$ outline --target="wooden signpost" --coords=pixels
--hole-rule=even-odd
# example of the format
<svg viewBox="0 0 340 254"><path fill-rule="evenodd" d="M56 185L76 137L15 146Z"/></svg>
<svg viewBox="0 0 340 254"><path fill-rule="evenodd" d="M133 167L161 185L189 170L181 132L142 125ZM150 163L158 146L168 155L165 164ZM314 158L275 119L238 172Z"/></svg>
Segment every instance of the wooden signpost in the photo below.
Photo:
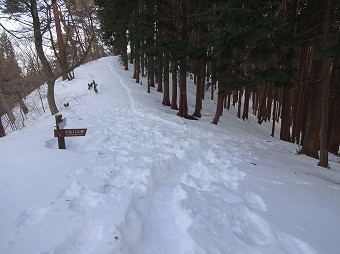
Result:
<svg viewBox="0 0 340 254"><path fill-rule="evenodd" d="M54 131L54 137L57 137L58 141L58 145L59 149L66 149L65 142L65 137L70 137L85 136L87 131L87 129L86 128L78 129L64 129L64 128L66 125L66 118L62 119L62 115L60 114L56 114L55 116L56 124L56 128Z"/></svg>

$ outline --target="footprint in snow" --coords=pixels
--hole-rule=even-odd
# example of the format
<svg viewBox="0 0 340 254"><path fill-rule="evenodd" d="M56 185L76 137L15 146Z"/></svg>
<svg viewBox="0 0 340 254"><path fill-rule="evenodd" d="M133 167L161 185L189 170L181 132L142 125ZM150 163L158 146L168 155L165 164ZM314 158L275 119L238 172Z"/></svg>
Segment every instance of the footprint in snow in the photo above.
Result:
<svg viewBox="0 0 340 254"><path fill-rule="evenodd" d="M21 213L16 221L16 225L19 227L22 227L37 223L39 221L43 218L47 211L48 211L49 207L41 207L37 208L29 208L25 210Z"/></svg>
<svg viewBox="0 0 340 254"><path fill-rule="evenodd" d="M255 210L262 211L267 211L267 209L266 205L263 200L262 197L255 193L250 191L248 191L244 193L244 197L246 205L250 208Z"/></svg>
<svg viewBox="0 0 340 254"><path fill-rule="evenodd" d="M249 210L246 206L242 205L234 205L232 212L233 214L233 218L231 223L232 227L232 232L239 240L248 245L257 245L259 246L268 244L274 240L274 237L271 229L268 223L260 216L256 213Z"/></svg>

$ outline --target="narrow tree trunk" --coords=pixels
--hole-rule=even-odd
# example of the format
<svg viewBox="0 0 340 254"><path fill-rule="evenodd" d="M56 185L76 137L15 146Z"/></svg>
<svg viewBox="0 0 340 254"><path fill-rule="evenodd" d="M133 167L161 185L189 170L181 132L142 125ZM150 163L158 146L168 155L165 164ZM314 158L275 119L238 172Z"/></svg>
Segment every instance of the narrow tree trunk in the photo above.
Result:
<svg viewBox="0 0 340 254"><path fill-rule="evenodd" d="M274 137L275 133L275 127L276 119L275 117L277 105L276 99L275 101L275 98L273 102L274 104L272 115L272 127L271 136Z"/></svg>
<svg viewBox="0 0 340 254"><path fill-rule="evenodd" d="M259 125L260 123L261 125L265 118L266 100L266 93L268 85L267 87L267 85L263 88L259 88L259 91L257 99L258 103L258 111L257 115L258 121Z"/></svg>
<svg viewBox="0 0 340 254"><path fill-rule="evenodd" d="M153 56L149 56L148 59L148 67L147 67L149 86L151 87L155 87L155 81L154 64L154 58Z"/></svg>
<svg viewBox="0 0 340 254"><path fill-rule="evenodd" d="M241 88L239 89L238 102L238 110L237 117L240 118L241 118L241 112L242 100L243 92L243 88Z"/></svg>
<svg viewBox="0 0 340 254"><path fill-rule="evenodd" d="M179 116L181 117L188 118L188 113L187 94L187 88L186 79L186 75L185 66L183 69L183 63L181 64L180 73L179 83L180 89L179 108Z"/></svg>
<svg viewBox="0 0 340 254"><path fill-rule="evenodd" d="M332 76L331 81L333 89L333 95L332 93L333 101L333 108L332 119L330 128L329 143L328 147L329 151L330 152L336 155L340 154L339 153L340 137L340 81L340 56L338 56L335 60L332 70ZM340 38L338 41L338 50L340 50Z"/></svg>
<svg viewBox="0 0 340 254"><path fill-rule="evenodd" d="M235 107L237 102L238 102L238 95L239 91L238 90L234 90L233 95L233 104L232 102L233 107Z"/></svg>
<svg viewBox="0 0 340 254"><path fill-rule="evenodd" d="M210 86L210 90L211 94L210 95L210 100L214 100L214 93L216 85L216 82L212 81Z"/></svg>
<svg viewBox="0 0 340 254"><path fill-rule="evenodd" d="M231 92L232 91L228 90L226 98L227 102L226 109L229 110L230 110L231 100Z"/></svg>
<svg viewBox="0 0 340 254"><path fill-rule="evenodd" d="M176 61L172 61L171 65L172 81L172 92L171 105L171 109L178 110L177 101L177 63Z"/></svg>
<svg viewBox="0 0 340 254"><path fill-rule="evenodd" d="M0 85L0 101L10 121L13 125L15 124L15 120L16 120L14 115L5 97L2 89Z"/></svg>
<svg viewBox="0 0 340 254"><path fill-rule="evenodd" d="M54 89L55 81L53 72L51 67L45 55L42 44L41 24L39 19L37 7L37 1L35 0L31 0L31 9L30 9L33 21L34 37L35 46L37 51L37 54L42 64L44 73L45 73L47 80L48 88L47 97L50 110L52 114L53 115L59 112L55 102Z"/></svg>
<svg viewBox="0 0 340 254"><path fill-rule="evenodd" d="M148 75L147 89L147 93L151 93L151 85L150 78Z"/></svg>
<svg viewBox="0 0 340 254"><path fill-rule="evenodd" d="M322 93L320 85L320 82L315 82L314 80L315 84L309 84L308 92L307 99L308 97L308 102L306 118L305 127L301 152L306 155L315 158L319 158L318 151L319 143L319 139L321 119L321 99ZM314 73L313 77L320 78L320 74L322 67L318 63L313 63L313 69L312 73Z"/></svg>
<svg viewBox="0 0 340 254"><path fill-rule="evenodd" d="M167 53L165 53L163 70L164 76L164 88L163 99L162 104L166 106L171 106L170 99L170 95L169 78L169 54Z"/></svg>
<svg viewBox="0 0 340 254"><path fill-rule="evenodd" d="M222 91L219 90L218 95L218 97L217 102L215 115L212 121L213 124L217 125L223 112L223 104L224 96L222 92Z"/></svg>
<svg viewBox="0 0 340 254"><path fill-rule="evenodd" d="M339 153L340 139L340 99L338 98L334 105L333 119L332 124L332 128L330 136L329 145L329 151L334 154L336 155L340 155Z"/></svg>
<svg viewBox="0 0 340 254"><path fill-rule="evenodd" d="M308 58L308 46L306 43L302 45L300 61L301 61L299 71L299 78L298 85L294 98L295 101L294 106L293 123L292 138L293 138L292 142L294 142L297 144L301 144L301 134L303 130L302 123L303 111L305 103L305 96L306 82L308 70L309 63Z"/></svg>
<svg viewBox="0 0 340 254"><path fill-rule="evenodd" d="M56 31L57 37L57 42L59 51L59 55L58 58L62 71L62 79L64 80L71 79L67 72L68 68L67 58L65 45L64 43L63 36L61 28L61 23L60 21L58 8L56 0L52 0L52 6L55 24Z"/></svg>
<svg viewBox="0 0 340 254"><path fill-rule="evenodd" d="M187 54L184 48L184 52L182 52L179 60L180 74L179 82L180 88L179 110L179 116L186 118L188 118L188 113L187 92L187 83L186 79L187 69ZM189 4L184 0L182 0L181 3L180 10L181 8L180 23L180 43L186 48L189 40L188 35L187 25L188 23L188 8L187 4Z"/></svg>
<svg viewBox="0 0 340 254"><path fill-rule="evenodd" d="M124 66L124 70L129 70L129 61L128 56L127 49L123 48L125 49L122 49L122 57Z"/></svg>
<svg viewBox="0 0 340 254"><path fill-rule="evenodd" d="M282 122L281 121L280 139L285 141L290 142L290 129L291 125L290 116L290 88L288 87L284 87L283 90L281 118Z"/></svg>
<svg viewBox="0 0 340 254"><path fill-rule="evenodd" d="M162 76L163 68L162 59L158 61L161 61L158 63L157 74L157 85L158 83L157 90L159 92L163 92L163 80Z"/></svg>
<svg viewBox="0 0 340 254"><path fill-rule="evenodd" d="M195 110L193 114L193 116L200 118L201 118L202 103L202 99L204 92L204 88L203 86L205 77L204 77L202 68L203 68L201 61L199 61L198 66L197 80L196 89L196 97Z"/></svg>
<svg viewBox="0 0 340 254"><path fill-rule="evenodd" d="M323 71L325 76L323 81L322 88L323 92L322 103L321 123L320 134L320 166L323 167L328 167L328 127L329 99L329 91L330 73L329 75L330 69L330 63L326 63L322 64L324 65Z"/></svg>
<svg viewBox="0 0 340 254"><path fill-rule="evenodd" d="M18 91L16 92L18 103L19 101L19 105L22 111L25 115L28 114L29 111L25 103L22 98L22 97Z"/></svg>
<svg viewBox="0 0 340 254"><path fill-rule="evenodd" d="M0 137L2 137L6 136L5 130L3 124L2 123L2 119L1 118L3 117L0 116Z"/></svg>
<svg viewBox="0 0 340 254"><path fill-rule="evenodd" d="M134 40L130 40L130 47L131 51L129 56L130 64L133 64L134 62L135 57L135 53L136 49L134 44Z"/></svg>
<svg viewBox="0 0 340 254"><path fill-rule="evenodd" d="M244 102L243 113L242 118L243 120L248 119L249 106L250 92L248 88L245 88L245 93Z"/></svg>
<svg viewBox="0 0 340 254"><path fill-rule="evenodd" d="M273 86L271 85L269 85L267 92L266 99L267 97L266 104L267 102L265 113L265 121L270 121L272 108L273 96Z"/></svg>
<svg viewBox="0 0 340 254"><path fill-rule="evenodd" d="M326 60L323 64L323 70L322 91L323 95L322 96L322 110L321 117L320 140L320 166L327 168L328 166L328 129L329 119L328 121L329 113L329 97L330 79L330 75L331 65L330 60ZM323 34L328 36L329 30L329 15L331 4L331 0L325 0L326 6L323 17ZM325 49L327 49L327 44L325 41L322 46Z"/></svg>
<svg viewBox="0 0 340 254"><path fill-rule="evenodd" d="M141 73L142 77L145 77L145 64L146 66L145 59L145 54L143 53L140 58L141 65L140 63L141 69Z"/></svg>

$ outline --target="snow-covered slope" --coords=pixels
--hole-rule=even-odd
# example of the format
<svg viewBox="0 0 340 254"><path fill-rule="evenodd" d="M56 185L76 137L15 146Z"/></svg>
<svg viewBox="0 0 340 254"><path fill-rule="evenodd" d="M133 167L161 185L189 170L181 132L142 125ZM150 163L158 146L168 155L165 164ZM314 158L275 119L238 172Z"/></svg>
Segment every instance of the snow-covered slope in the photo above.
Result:
<svg viewBox="0 0 340 254"><path fill-rule="evenodd" d="M53 134L54 117L45 114L26 124L27 128L0 139L0 253L7 254L53 253L88 254L129 253L134 254L159 253L276 253L333 254L340 253L339 236L340 208L339 163L330 162L332 170L318 168L316 160L295 154L296 146L270 137L269 131L250 120L244 122L233 116L233 112L226 112L218 126L210 124L214 111L214 101L204 100L204 117L198 121L185 120L176 116L176 112L161 105L161 94L153 90L151 94L146 94L146 87L133 82L131 72L122 70L117 58L107 57L76 69L76 79L71 82L58 82L56 89L56 97L63 116L67 118L67 128L89 128L85 137L66 138L66 150L59 150ZM98 85L99 94L89 90L87 84L94 80ZM189 105L192 112L192 99Z"/></svg>

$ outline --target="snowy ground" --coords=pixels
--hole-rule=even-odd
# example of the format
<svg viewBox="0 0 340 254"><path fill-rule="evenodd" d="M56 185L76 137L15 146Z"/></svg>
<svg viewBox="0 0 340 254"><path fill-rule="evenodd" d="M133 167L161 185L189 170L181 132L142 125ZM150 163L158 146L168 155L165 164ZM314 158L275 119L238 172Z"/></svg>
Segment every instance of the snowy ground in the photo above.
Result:
<svg viewBox="0 0 340 254"><path fill-rule="evenodd" d="M270 137L268 129L255 123L251 120L244 122L234 117L232 111L225 113L218 126L210 124L214 113L214 101L204 100L203 118L198 121L190 121L177 117L175 111L161 105L161 94L153 90L151 94L146 94L146 87L133 83L131 71L123 71L116 58L108 57L77 68L76 79L71 82L59 82L56 87L57 99L61 112L67 119L67 128L88 128L86 137L66 138L67 150L59 150L53 134L54 118L47 113L25 124L29 127L0 139L0 254L95 254L118 253L144 254L209 253L271 253L335 254L340 253L339 235L340 217L340 163L330 162L331 171L316 166L317 161L295 153L297 146ZM99 94L88 90L86 85L94 79L98 85ZM190 112L195 98L190 94ZM69 103L70 107L64 107L63 103Z"/></svg>

